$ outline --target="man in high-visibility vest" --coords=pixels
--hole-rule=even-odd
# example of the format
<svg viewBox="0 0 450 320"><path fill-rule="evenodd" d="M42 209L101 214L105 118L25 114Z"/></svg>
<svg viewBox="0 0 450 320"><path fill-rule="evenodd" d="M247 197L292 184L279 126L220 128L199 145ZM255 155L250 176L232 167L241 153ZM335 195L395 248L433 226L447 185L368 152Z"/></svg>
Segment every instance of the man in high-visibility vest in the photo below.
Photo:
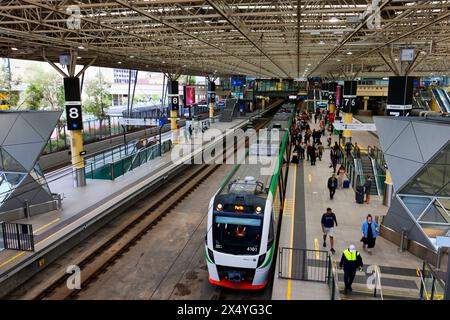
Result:
<svg viewBox="0 0 450 320"><path fill-rule="evenodd" d="M344 269L344 281L345 285L344 294L347 294L348 292L352 292L351 286L355 277L358 268L362 271L363 263L360 253L356 249L355 245L351 244L349 248L344 250L341 259L340 263L340 267Z"/></svg>

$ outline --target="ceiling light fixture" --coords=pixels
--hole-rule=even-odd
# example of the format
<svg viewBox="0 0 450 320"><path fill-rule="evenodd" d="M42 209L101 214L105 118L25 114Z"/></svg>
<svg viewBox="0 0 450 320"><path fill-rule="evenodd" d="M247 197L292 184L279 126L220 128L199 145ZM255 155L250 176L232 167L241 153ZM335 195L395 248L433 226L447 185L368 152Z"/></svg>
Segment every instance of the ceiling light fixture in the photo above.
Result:
<svg viewBox="0 0 450 320"><path fill-rule="evenodd" d="M349 51L348 53L347 51L347 55L352 55L353 53Z"/></svg>
<svg viewBox="0 0 450 320"><path fill-rule="evenodd" d="M12 47L11 50L16 51L18 51L18 48L14 47Z"/></svg>

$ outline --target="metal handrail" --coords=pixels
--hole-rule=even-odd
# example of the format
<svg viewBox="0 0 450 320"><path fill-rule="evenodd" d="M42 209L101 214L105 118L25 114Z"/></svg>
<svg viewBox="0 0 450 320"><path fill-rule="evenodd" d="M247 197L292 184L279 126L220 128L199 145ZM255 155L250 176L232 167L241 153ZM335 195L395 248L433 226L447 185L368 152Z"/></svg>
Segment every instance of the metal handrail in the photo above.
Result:
<svg viewBox="0 0 450 320"><path fill-rule="evenodd" d="M428 300L428 293L426 287L426 286L422 272L418 266L416 269L416 273L417 273L421 281L421 297L423 297L423 290L425 293L425 299Z"/></svg>
<svg viewBox="0 0 450 320"><path fill-rule="evenodd" d="M329 280L331 281L331 291L332 289L331 296L331 300L336 300L340 297L335 296L337 295L335 294L339 295L340 289L339 291L338 271L337 265L336 261L329 257L330 261L331 276Z"/></svg>
<svg viewBox="0 0 450 320"><path fill-rule="evenodd" d="M437 275L432 268L428 262L424 261L423 264L423 268L421 272L421 270L417 268L417 272L418 272L421 278L422 283L421 284L421 291L420 289L421 298L423 298L423 291L425 291L426 295L425 294L426 300L433 300L434 300L436 293L437 289L436 282L442 287L440 288L445 288L445 284L444 283ZM431 276L432 283L431 284L431 292L429 295L428 293L426 289L425 278L424 274L425 268L428 268L427 272L429 272ZM429 299L428 299L428 295L431 298Z"/></svg>

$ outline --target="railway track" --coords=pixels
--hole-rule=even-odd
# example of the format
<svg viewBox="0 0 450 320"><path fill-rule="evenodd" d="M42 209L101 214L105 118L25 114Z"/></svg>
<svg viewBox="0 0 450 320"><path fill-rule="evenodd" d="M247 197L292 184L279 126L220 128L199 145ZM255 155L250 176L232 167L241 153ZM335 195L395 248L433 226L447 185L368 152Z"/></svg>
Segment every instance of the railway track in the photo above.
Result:
<svg viewBox="0 0 450 320"><path fill-rule="evenodd" d="M70 276L64 268L60 268L46 279L26 292L22 299L47 300L55 300L74 299L103 273L133 246L177 205L187 197L220 167L220 165L205 165L194 165L186 175L186 176L160 191L154 199L147 199L140 209L130 215L125 221L108 232L107 236L92 245L88 246L81 254L70 260L71 264L79 267L81 271L81 284L80 289L69 289L67 282ZM259 123L257 129L263 127L269 120ZM204 224L200 224L194 232L195 232ZM217 297L224 297L220 292ZM226 155L226 149L223 154Z"/></svg>
<svg viewBox="0 0 450 320"><path fill-rule="evenodd" d="M72 264L79 266L82 275L81 284L81 289L69 289L67 285L67 279L71 276L66 273L55 279L52 285L37 293L33 299L38 299L61 300L74 297L95 278L132 246L161 219L178 203L187 196L210 175L220 166L218 165L201 165L184 179L168 189L160 196L149 203L141 214L132 217L120 228L112 233L110 237L90 248Z"/></svg>

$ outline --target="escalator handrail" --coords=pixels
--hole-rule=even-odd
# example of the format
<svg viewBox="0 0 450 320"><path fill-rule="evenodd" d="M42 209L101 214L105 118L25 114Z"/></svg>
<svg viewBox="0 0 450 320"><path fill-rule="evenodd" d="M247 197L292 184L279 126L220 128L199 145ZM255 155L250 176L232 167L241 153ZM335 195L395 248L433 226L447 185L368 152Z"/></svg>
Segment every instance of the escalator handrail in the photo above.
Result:
<svg viewBox="0 0 450 320"><path fill-rule="evenodd" d="M450 112L450 96L448 92L444 89L441 89L442 95L443 95L445 100L446 100L446 104L445 106L447 110L445 111Z"/></svg>
<svg viewBox="0 0 450 320"><path fill-rule="evenodd" d="M443 103L439 94L436 89L432 88L434 89L431 89L433 96L434 97L439 108L442 113L443 111Z"/></svg>

